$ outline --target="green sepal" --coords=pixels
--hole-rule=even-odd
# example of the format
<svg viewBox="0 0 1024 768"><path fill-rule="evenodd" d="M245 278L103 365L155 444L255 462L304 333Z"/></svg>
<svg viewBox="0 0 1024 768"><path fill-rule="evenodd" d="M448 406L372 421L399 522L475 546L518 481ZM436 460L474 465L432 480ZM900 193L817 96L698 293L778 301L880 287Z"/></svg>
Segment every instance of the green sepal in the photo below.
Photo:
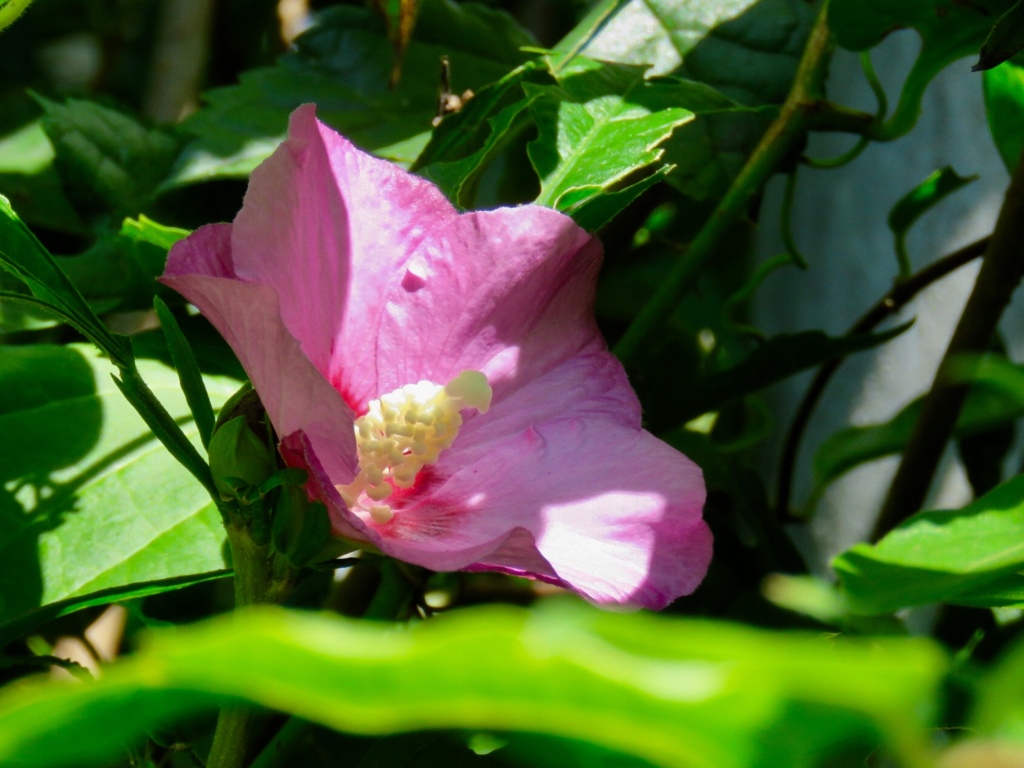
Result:
<svg viewBox="0 0 1024 768"><path fill-rule="evenodd" d="M279 499L275 509L272 532L272 539L275 550L285 556L292 565L300 567L308 563L324 550L331 540L331 526L326 506L320 502L310 502L302 489L294 485L287 485L281 489Z"/></svg>

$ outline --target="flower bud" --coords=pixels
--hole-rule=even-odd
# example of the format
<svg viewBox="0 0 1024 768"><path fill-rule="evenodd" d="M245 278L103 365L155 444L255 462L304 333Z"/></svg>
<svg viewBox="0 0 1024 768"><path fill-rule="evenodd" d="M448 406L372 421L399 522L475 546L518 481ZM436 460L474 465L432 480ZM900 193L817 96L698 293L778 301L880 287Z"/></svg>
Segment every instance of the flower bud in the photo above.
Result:
<svg viewBox="0 0 1024 768"><path fill-rule="evenodd" d="M247 425L245 416L237 416L219 426L213 434L209 447L210 466L216 488L223 498L227 500L239 498L241 483L251 486L258 486L276 470L276 458L264 440L260 439Z"/></svg>

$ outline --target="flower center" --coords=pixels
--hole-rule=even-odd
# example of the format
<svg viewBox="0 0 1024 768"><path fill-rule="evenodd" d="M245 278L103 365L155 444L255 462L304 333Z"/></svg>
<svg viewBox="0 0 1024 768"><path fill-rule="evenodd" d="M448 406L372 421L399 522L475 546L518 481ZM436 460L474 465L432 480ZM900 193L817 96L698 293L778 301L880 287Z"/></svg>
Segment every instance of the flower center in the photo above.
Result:
<svg viewBox="0 0 1024 768"><path fill-rule="evenodd" d="M419 472L426 466L436 462L441 452L452 444L463 422L461 411L469 407L485 414L491 404L492 392L485 376L477 371L463 371L444 387L426 380L404 386L369 403L367 413L355 421L355 434L359 458L359 473L351 484L336 486L349 508L366 510L373 521L382 525L395 515L391 507L382 503L397 488L412 488Z"/></svg>

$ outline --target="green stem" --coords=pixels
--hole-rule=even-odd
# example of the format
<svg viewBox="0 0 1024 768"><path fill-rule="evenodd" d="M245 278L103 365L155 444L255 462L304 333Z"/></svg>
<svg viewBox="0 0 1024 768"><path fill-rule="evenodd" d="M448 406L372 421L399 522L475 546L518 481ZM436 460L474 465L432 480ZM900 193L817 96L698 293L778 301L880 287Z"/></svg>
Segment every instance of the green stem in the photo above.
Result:
<svg viewBox="0 0 1024 768"><path fill-rule="evenodd" d="M898 139L907 134L914 128L920 115L923 96L927 86L945 66L945 62L941 60L934 60L929 56L919 56L907 77L898 102L891 116L883 122L876 122L867 134L872 141L886 142Z"/></svg>
<svg viewBox="0 0 1024 768"><path fill-rule="evenodd" d="M793 86L777 117L770 125L742 170L680 260L676 262L664 281L634 320L616 346L614 352L627 367L634 364L649 338L663 325L681 298L693 288L701 274L711 261L724 238L732 231L736 220L747 212L752 200L787 157L797 149L814 121L814 112L821 112L823 83L831 53L834 47L827 25L826 14L828 2L822 4L798 69Z"/></svg>
<svg viewBox="0 0 1024 768"><path fill-rule="evenodd" d="M989 344L1001 317L1024 273L1020 252L1021 224L1024 220L1024 154L1015 169L974 286L924 402L872 535L876 541L922 507L944 449L953 432L967 394L966 385L949 385L950 370L959 356L982 353Z"/></svg>
<svg viewBox="0 0 1024 768"><path fill-rule="evenodd" d="M293 588L295 572L282 557L275 557L269 546L257 544L252 537L248 526L229 515L225 525L231 550L234 569L234 592L236 609L251 605L282 602ZM218 718L212 746L207 762L207 768L242 768L257 710L245 707L229 706L222 709Z"/></svg>
<svg viewBox="0 0 1024 768"><path fill-rule="evenodd" d="M252 728L255 711L246 707L224 707L219 714L213 744L206 763L207 768L242 768L244 764L245 751Z"/></svg>
<svg viewBox="0 0 1024 768"><path fill-rule="evenodd" d="M922 291L960 267L980 257L988 246L987 237L940 258L905 281L897 282L889 292L848 329L847 335L867 334L889 317L893 316ZM804 433L817 406L828 384L840 366L847 358L839 357L823 365L815 375L798 407L788 431L780 457L777 487L777 513L780 521L793 522L790 504L797 456ZM809 511L814 509L823 488L818 488L804 506L801 518L809 516Z"/></svg>

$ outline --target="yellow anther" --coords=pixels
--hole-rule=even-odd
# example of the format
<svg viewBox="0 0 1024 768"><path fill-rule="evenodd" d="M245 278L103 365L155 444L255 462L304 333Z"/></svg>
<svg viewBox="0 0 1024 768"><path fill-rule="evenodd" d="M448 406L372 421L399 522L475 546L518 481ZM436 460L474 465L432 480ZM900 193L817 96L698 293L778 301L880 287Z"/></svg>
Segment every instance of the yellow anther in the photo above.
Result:
<svg viewBox="0 0 1024 768"><path fill-rule="evenodd" d="M372 520L378 524L385 524L393 518L394 514L393 510L388 505L371 505L369 509L369 513Z"/></svg>
<svg viewBox="0 0 1024 768"><path fill-rule="evenodd" d="M353 482L338 489L349 508L364 511L374 523L383 524L392 519L394 512L390 506L374 503L390 497L394 488L412 488L418 474L424 467L437 461L441 452L452 444L463 422L461 411L471 407L484 414L490 406L492 393L485 376L477 371L463 371L444 387L424 380L403 387L367 404L367 413L354 422L360 470Z"/></svg>
<svg viewBox="0 0 1024 768"><path fill-rule="evenodd" d="M366 495L371 499L375 501L380 501L390 496L392 492L391 486L383 482L379 484L373 485L366 489Z"/></svg>

